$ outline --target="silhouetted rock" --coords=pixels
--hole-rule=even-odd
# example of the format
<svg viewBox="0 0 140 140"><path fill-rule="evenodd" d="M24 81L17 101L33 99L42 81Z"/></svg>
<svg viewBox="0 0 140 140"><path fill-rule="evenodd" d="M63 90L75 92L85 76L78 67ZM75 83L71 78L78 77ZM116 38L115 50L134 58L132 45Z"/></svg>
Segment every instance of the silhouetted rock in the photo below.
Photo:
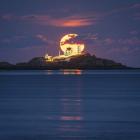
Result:
<svg viewBox="0 0 140 140"><path fill-rule="evenodd" d="M28 62L29 65L36 66L45 66L46 65L46 61L44 57L37 57L35 58L34 58Z"/></svg>
<svg viewBox="0 0 140 140"><path fill-rule="evenodd" d="M13 65L8 62L0 62L0 69L3 68L7 67L5 68L11 68Z"/></svg>

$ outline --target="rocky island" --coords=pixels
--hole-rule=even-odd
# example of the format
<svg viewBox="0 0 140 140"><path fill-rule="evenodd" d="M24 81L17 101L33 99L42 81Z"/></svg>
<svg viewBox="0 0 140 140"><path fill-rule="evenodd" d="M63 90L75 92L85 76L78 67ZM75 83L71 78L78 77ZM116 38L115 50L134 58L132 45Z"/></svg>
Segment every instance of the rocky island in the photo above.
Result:
<svg viewBox="0 0 140 140"><path fill-rule="evenodd" d="M97 58L95 55L91 55L87 53L88 54L84 54L68 57L70 58L64 59L60 59L53 61L45 61L47 60L43 57L36 57L32 59L28 62L13 64L11 64L7 62L0 62L0 69L6 70L10 69L19 70L31 70L42 70L40 69L47 70L51 70L68 69L126 69L131 68L119 63L118 63L114 61L106 59L101 58Z"/></svg>

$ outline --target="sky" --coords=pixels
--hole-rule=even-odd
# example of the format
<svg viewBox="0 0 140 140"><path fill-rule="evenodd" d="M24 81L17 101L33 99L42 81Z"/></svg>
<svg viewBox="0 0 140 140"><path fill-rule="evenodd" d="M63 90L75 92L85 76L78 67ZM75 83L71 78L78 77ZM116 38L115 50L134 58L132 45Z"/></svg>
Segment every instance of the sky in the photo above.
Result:
<svg viewBox="0 0 140 140"><path fill-rule="evenodd" d="M111 59L115 61L120 62L126 65L136 67L140 67L140 0L0 0L0 61L7 61L11 63L25 62L28 61L34 57L38 57L43 56L47 53L50 55L58 55L59 46L60 40L65 34L74 33L78 34L81 39L85 41L86 51L99 57L104 58Z"/></svg>

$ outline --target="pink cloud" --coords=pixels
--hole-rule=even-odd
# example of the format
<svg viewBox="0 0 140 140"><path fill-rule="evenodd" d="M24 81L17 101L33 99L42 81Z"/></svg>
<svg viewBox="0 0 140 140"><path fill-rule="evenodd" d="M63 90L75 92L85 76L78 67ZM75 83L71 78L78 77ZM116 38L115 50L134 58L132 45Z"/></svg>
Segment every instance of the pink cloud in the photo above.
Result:
<svg viewBox="0 0 140 140"><path fill-rule="evenodd" d="M62 19L58 20L56 20L52 21L52 25L56 26L60 27L58 26L63 27L75 27L88 26L93 24L93 22L87 19L67 19L69 20L65 19L60 20Z"/></svg>
<svg viewBox="0 0 140 140"><path fill-rule="evenodd" d="M97 21L98 20L94 17L82 16L77 15L71 16L60 18L55 18L45 15L30 15L28 16L24 16L20 17L20 19L25 21L37 23L43 25L47 25L59 27L76 27L87 26L95 24Z"/></svg>
<svg viewBox="0 0 140 140"><path fill-rule="evenodd" d="M52 24L55 26L68 27L74 27L89 26L95 24L96 24L97 20L94 16L94 19L93 17L89 17L74 15L76 16L72 16L64 18L52 20Z"/></svg>
<svg viewBox="0 0 140 140"><path fill-rule="evenodd" d="M42 25L46 25L60 27L77 27L88 26L96 24L99 20L100 19L99 15L92 14L92 17L91 14L83 15L74 15L65 17L57 18L52 17L48 15L33 15L19 16L7 15L9 14L1 16L2 19L7 20L17 20L25 22L34 23L36 23Z"/></svg>

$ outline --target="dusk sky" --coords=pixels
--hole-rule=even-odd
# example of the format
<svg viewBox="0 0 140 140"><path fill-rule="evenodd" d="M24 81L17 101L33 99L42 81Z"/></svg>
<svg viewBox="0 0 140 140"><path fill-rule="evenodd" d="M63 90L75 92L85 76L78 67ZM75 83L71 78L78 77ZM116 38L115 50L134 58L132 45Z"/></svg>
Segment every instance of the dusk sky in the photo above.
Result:
<svg viewBox="0 0 140 140"><path fill-rule="evenodd" d="M98 57L110 59L120 62L129 66L140 67L140 0L0 0L0 61L7 61L13 63L30 61L29 60L34 57L43 56L47 53L50 55L58 55L59 42L63 35L70 33L75 33L80 35L81 39L85 41L86 47L86 51L92 54L94 54Z"/></svg>

